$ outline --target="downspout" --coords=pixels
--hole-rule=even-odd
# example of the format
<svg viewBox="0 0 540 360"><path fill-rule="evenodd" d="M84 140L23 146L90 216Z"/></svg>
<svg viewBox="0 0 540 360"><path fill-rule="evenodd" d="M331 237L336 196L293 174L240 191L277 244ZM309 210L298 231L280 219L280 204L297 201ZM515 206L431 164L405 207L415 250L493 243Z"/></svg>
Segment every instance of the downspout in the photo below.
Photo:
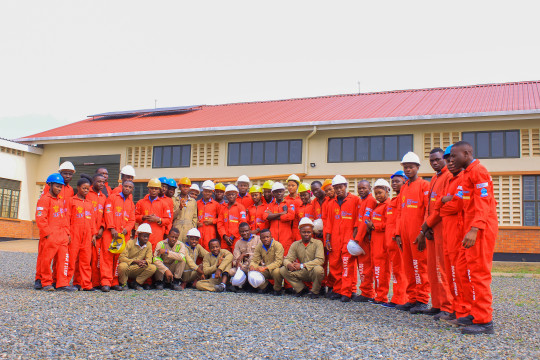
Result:
<svg viewBox="0 0 540 360"><path fill-rule="evenodd" d="M307 136L306 141L305 147L306 159L304 171L304 172L307 176L308 171L309 157L309 139L314 136L317 132L317 126L313 126L313 129L311 133Z"/></svg>

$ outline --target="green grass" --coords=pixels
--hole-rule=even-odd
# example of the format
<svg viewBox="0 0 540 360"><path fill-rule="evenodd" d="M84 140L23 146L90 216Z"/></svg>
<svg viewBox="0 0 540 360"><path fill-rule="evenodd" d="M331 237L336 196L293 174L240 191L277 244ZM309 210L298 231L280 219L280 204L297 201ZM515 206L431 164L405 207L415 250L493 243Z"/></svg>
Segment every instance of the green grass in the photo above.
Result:
<svg viewBox="0 0 540 360"><path fill-rule="evenodd" d="M507 262L494 262L493 264L492 273L505 273L526 274L540 274L540 263L529 263Z"/></svg>

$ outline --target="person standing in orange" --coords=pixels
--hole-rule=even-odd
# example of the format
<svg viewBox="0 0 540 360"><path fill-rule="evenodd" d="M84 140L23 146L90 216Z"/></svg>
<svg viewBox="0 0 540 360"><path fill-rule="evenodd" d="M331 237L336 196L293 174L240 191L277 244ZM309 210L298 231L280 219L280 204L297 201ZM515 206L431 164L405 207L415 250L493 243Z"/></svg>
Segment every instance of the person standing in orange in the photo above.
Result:
<svg viewBox="0 0 540 360"><path fill-rule="evenodd" d="M270 231L275 240L279 241L284 248L284 255L286 256L290 247L293 242L293 235L291 226L295 216L295 207L294 202L286 200L284 195L285 191L285 187L279 182L275 182L272 187L272 194L274 198L270 204L268 204L268 208L264 214L264 220L267 220L270 225Z"/></svg>
<svg viewBox="0 0 540 360"><path fill-rule="evenodd" d="M285 200L293 203L295 207L295 208L301 206L301 201L298 195L298 189L301 183L300 179L297 175L293 174L287 178L287 189L289 194L284 198Z"/></svg>
<svg viewBox="0 0 540 360"><path fill-rule="evenodd" d="M42 285L44 291L54 291L51 264L54 258L54 265L56 268L56 290L63 291L76 291L76 288L69 286L68 272L69 262L68 245L70 241L69 228L69 213L65 213L65 207L64 200L58 197L61 192L64 185L64 180L59 173L51 174L47 179L47 184L49 188L48 193L44 193L38 201L36 211L36 221L40 234L41 259L38 259L40 268L40 285Z"/></svg>
<svg viewBox="0 0 540 360"><path fill-rule="evenodd" d="M86 178L81 178L77 184L77 194L71 198L69 203L70 225L70 232L71 240L68 247L69 256L68 281L73 277L73 285L80 289L87 291L94 291L92 284L92 270L91 263L93 243L95 243L97 231L95 222L96 216L92 202L87 196L90 190L90 181Z"/></svg>
<svg viewBox="0 0 540 360"><path fill-rule="evenodd" d="M135 206L131 198L134 187L133 181L124 181L121 192L114 192L108 198L105 204L104 220L105 222L105 230L103 234L101 245L101 259L100 267L102 291L108 293L111 289L111 285L113 290L122 291L123 289L119 284L117 270L119 255L109 252L109 248L112 241L119 238L119 234L123 234L126 244L129 239L131 232L135 224Z"/></svg>
<svg viewBox="0 0 540 360"><path fill-rule="evenodd" d="M198 229L200 232L200 244L205 250L209 251L208 242L212 239L217 237L217 227L220 204L212 198L215 188L214 183L210 180L205 180L202 185L202 190L203 198L197 201L198 215Z"/></svg>
<svg viewBox="0 0 540 360"><path fill-rule="evenodd" d="M228 185L225 191L225 196L227 197L228 203L221 205L220 213L218 217L218 232L221 239L221 248L226 250L232 252L236 243L240 238L239 227L240 223L247 221L246 211L243 205L237 202L238 190L235 185Z"/></svg>
<svg viewBox="0 0 540 360"><path fill-rule="evenodd" d="M331 299L339 299L343 302L349 302L353 295L357 279L356 269L357 263L357 257L350 254L347 247L349 241L355 239L357 229L356 226L358 214L358 197L348 192L348 182L342 175L336 175L331 182L337 196L330 201L328 211L328 231L326 241L326 247L329 252L329 262L330 272L335 279Z"/></svg>
<svg viewBox="0 0 540 360"><path fill-rule="evenodd" d="M250 188L250 178L245 175L241 175L237 180L237 186L238 192L239 190L238 196L236 201L244 206L245 209L249 209L253 204L253 200L250 193L248 192Z"/></svg>
<svg viewBox="0 0 540 360"><path fill-rule="evenodd" d="M293 232L293 240L296 241L301 239L299 227L299 223L302 218L306 217L310 219L310 220L314 220L313 210L311 203L311 187L307 184L301 183L298 188L298 192L301 202L299 206L295 206L295 219L292 226Z"/></svg>
<svg viewBox="0 0 540 360"><path fill-rule="evenodd" d="M167 214L170 220L165 230L164 235L164 240L167 239L167 235L172 227L172 219L174 211L174 203L173 198L175 194L177 186L176 181L171 178L162 177L158 179L162 185L161 190L159 194L160 199L165 203L167 210Z"/></svg>
<svg viewBox="0 0 540 360"><path fill-rule="evenodd" d="M137 202L135 210L135 219L137 224L147 223L151 226L152 232L150 236L149 241L152 247L152 252L155 251L155 248L158 243L163 240L164 235L171 221L169 208L166 202L159 197L159 194L162 188L161 183L157 178L149 180L147 187L149 193L142 199Z"/></svg>
<svg viewBox="0 0 540 360"><path fill-rule="evenodd" d="M105 184L105 178L100 174L95 174L92 179L92 185L86 199L92 203L94 214L94 226L96 233L95 241L93 238L92 249L92 259L91 263L92 273L92 287L95 289L99 289L101 282L100 269L101 247L101 243L104 230L104 208L107 197L103 192Z"/></svg>
<svg viewBox="0 0 540 360"><path fill-rule="evenodd" d="M266 203L263 202L262 191L261 186L254 185L250 188L249 192L253 201L253 205L247 209L247 217L250 228L252 234L258 235L262 229L269 229L269 224L264 218L264 213L268 207Z"/></svg>
<svg viewBox="0 0 540 360"><path fill-rule="evenodd" d="M463 140L454 144L451 150L450 161L455 168L463 168L462 182L464 231L462 245L465 249L465 255L467 268L470 272L471 285L474 290L474 299L469 299L472 303L470 314L458 319L458 323L466 326L461 330L463 334L494 334L491 283L492 279L491 274L493 256L498 230L497 204L495 199L492 179L488 171L473 155L472 146Z"/></svg>
<svg viewBox="0 0 540 360"><path fill-rule="evenodd" d="M403 156L402 163L405 175L410 179L401 187L400 201L398 201L395 240L403 250L403 260L404 268L408 281L407 291L408 301L402 305L397 305L396 309L403 311L408 311L413 314L421 313L428 309L428 305L430 289L427 272L427 255L425 251L425 238L417 238L421 231L421 225L423 224L428 201L429 183L418 176L420 165L420 159L415 153L409 152Z"/></svg>
<svg viewBox="0 0 540 360"><path fill-rule="evenodd" d="M101 175L104 179L104 186L102 190L102 191L106 198L107 197L112 193L112 189L110 187L108 183L109 174L107 169L103 167L96 169L95 175Z"/></svg>
<svg viewBox="0 0 540 360"><path fill-rule="evenodd" d="M120 176L120 183L117 187L113 188L111 192L110 192L108 196L109 198L111 194L116 193L121 193L123 190L123 183L126 181L133 181L136 175L135 172L134 168L130 165L126 165L121 169ZM132 196L130 193L130 198L132 201Z"/></svg>
<svg viewBox="0 0 540 360"><path fill-rule="evenodd" d="M263 183L262 189L263 193L262 202L266 205L272 202L273 198L272 193L272 187L274 183L274 181L270 180L268 180Z"/></svg>

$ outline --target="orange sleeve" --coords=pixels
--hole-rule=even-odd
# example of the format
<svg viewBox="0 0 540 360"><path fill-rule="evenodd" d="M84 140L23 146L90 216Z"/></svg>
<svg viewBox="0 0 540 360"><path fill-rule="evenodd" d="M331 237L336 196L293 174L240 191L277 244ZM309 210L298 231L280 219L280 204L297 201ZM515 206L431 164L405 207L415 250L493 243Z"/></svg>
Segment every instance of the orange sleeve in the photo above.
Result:
<svg viewBox="0 0 540 360"><path fill-rule="evenodd" d="M49 225L50 198L43 196L38 201L36 211L36 223L39 229L40 237L45 237L51 234L51 229Z"/></svg>
<svg viewBox="0 0 540 360"><path fill-rule="evenodd" d="M125 228L129 234L134 227L135 223L135 206L133 202L134 201L127 199L129 200L125 200L124 209L124 211L126 206L130 205L129 208L128 219L124 227L124 230Z"/></svg>
<svg viewBox="0 0 540 360"><path fill-rule="evenodd" d="M143 211L142 198L141 201L137 202L137 204L135 208L135 220L138 224L142 224L143 222Z"/></svg>
<svg viewBox="0 0 540 360"><path fill-rule="evenodd" d="M495 200L493 187L491 183L491 177L485 168L478 166L476 166L471 175L470 181L472 181L473 190L471 196L474 197L474 217L470 227L476 227L481 230L486 228L488 214L490 214L492 205Z"/></svg>

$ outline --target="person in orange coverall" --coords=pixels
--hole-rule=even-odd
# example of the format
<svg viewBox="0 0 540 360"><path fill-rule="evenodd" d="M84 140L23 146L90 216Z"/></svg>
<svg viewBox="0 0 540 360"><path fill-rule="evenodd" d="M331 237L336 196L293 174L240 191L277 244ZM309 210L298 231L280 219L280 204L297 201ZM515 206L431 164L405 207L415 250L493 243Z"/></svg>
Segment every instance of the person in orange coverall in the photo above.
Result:
<svg viewBox="0 0 540 360"><path fill-rule="evenodd" d="M54 258L54 264L57 276L56 283L56 290L67 291L75 291L76 288L69 286L68 272L69 262L68 245L70 241L69 232L69 213L65 212L64 200L58 197L64 185L64 181L61 175L57 173L50 175L47 179L47 183L50 187L48 193L43 194L38 201L36 211L36 222L39 229L40 235L41 259L38 259L41 272L41 284L44 291L54 291L51 264Z"/></svg>
<svg viewBox="0 0 540 360"><path fill-rule="evenodd" d="M250 193L248 192L250 188L250 182L249 178L245 175L241 175L237 180L237 182L238 196L236 201L244 206L245 209L249 209L253 204L253 201Z"/></svg>
<svg viewBox="0 0 540 360"><path fill-rule="evenodd" d="M264 220L264 214L267 208L268 208L267 203L264 202L264 198L262 195L262 187L253 184L249 191L253 201L253 205L247 209L247 218L250 225L251 233L258 235L262 229L268 229L269 225L268 221Z"/></svg>
<svg viewBox="0 0 540 360"><path fill-rule="evenodd" d="M321 240L324 245L325 233L324 229L326 221L328 204L331 198L327 197L323 188L323 184L319 181L313 181L311 184L311 190L314 196L313 200L311 201L311 205L313 217L313 221L319 219L323 221L323 230L319 232L314 232L314 238ZM321 295L330 296L332 293L332 289L335 281L332 276L328 272L328 252L325 247L325 261L323 266L325 277L323 278L321 290ZM331 188L331 179L325 188ZM325 290L327 286L329 290Z"/></svg>
<svg viewBox="0 0 540 360"><path fill-rule="evenodd" d="M209 251L208 242L212 239L217 237L217 227L220 204L211 197L214 194L215 186L213 182L207 179L202 185L202 199L197 201L198 215L198 229L201 235L199 244L206 250Z"/></svg>
<svg viewBox="0 0 540 360"><path fill-rule="evenodd" d="M292 226L293 234L293 240L295 241L301 239L300 231L298 227L300 220L304 217L314 220L313 212L311 202L311 188L306 186L305 184L301 184L298 188L298 195L301 201L300 205L298 206L295 205L295 219Z"/></svg>
<svg viewBox="0 0 540 360"><path fill-rule="evenodd" d="M458 323L466 326L461 331L465 334L489 334L494 333L491 285L491 271L495 242L498 231L498 221L496 209L497 204L494 195L493 183L490 175L486 168L473 156L472 146L468 142L460 141L453 145L450 156L450 162L457 168L464 168L462 178L464 233L462 244L465 249L465 255L467 267L470 272L471 285L474 290L474 297L469 315L458 319Z"/></svg>
<svg viewBox="0 0 540 360"><path fill-rule="evenodd" d="M167 235L172 227L173 218L174 210L174 203L173 198L176 192L177 184L174 179L164 177L159 179L162 185L161 190L159 194L160 199L166 204L167 209L167 213L170 219L170 221L163 234L164 240L167 239Z"/></svg>
<svg viewBox="0 0 540 360"><path fill-rule="evenodd" d="M246 211L243 205L237 202L238 190L235 185L228 185L225 191L225 196L227 197L228 203L222 204L218 218L218 232L221 239L221 248L232 252L236 243L240 239L239 224L247 220Z"/></svg>
<svg viewBox="0 0 540 360"><path fill-rule="evenodd" d="M357 229L356 226L358 214L358 197L352 194L347 191L348 183L346 179L340 175L336 175L332 181L332 185L337 196L329 203L327 223L329 229L326 240L326 247L329 252L329 262L330 272L335 279L331 299L339 299L343 302L347 302L351 300L353 293L353 287L356 283L357 277L356 271L357 257L350 254L347 249L347 245L350 240L355 239Z"/></svg>
<svg viewBox="0 0 540 360"><path fill-rule="evenodd" d="M264 214L264 220L268 221L270 225L270 231L275 240L279 241L284 248L284 256L286 256L290 247L293 242L292 224L295 214L295 206L293 201L285 200L284 194L285 192L285 187L279 182L275 182L272 187L272 194L274 198L270 204L268 204L268 208Z"/></svg>
<svg viewBox="0 0 540 360"><path fill-rule="evenodd" d="M93 243L95 242L97 230L95 224L96 215L92 203L87 196L90 190L90 181L86 178L82 177L77 184L77 195L71 198L69 207L70 221L70 234L71 240L68 247L69 256L68 281L73 277L73 285L85 291L94 291L91 280L92 272L91 262Z"/></svg>
<svg viewBox="0 0 540 360"><path fill-rule="evenodd" d="M158 179L151 179L148 183L148 194L142 199L137 202L135 210L135 220L137 224L147 223L151 226L152 232L149 241L152 247L152 252L155 251L155 248L158 243L163 240L164 235L171 221L170 210L166 201L159 197L159 194L162 188L161 183Z"/></svg>
<svg viewBox="0 0 540 360"><path fill-rule="evenodd" d="M367 228L364 222L370 217L373 210L378 203L371 193L371 185L368 181L365 180L358 182L357 187L359 198L357 225L358 231L355 238L363 249L365 254L358 256L357 260L358 266L358 271L361 279L360 288L361 294L353 298L353 301L358 302L362 302L373 301L375 294L373 283L373 271L371 249L371 245L369 240L370 234L367 233Z"/></svg>
<svg viewBox="0 0 540 360"><path fill-rule="evenodd" d="M100 268L101 248L101 243L104 230L104 208L107 197L103 192L105 185L105 178L100 174L95 174L92 179L92 186L87 196L87 198L92 204L95 216L94 217L94 224L96 231L96 237L92 247L92 260L91 264L92 270L92 285L94 289L99 289L101 282Z"/></svg>
<svg viewBox="0 0 540 360"><path fill-rule="evenodd" d="M101 246L101 262L100 267L102 291L108 293L111 289L111 285L113 290L122 291L123 289L118 282L118 274L117 270L119 254L114 254L109 252L109 248L112 241L117 238L120 233L124 235L126 243L129 239L132 230L135 224L135 206L131 198L134 186L133 181L124 181L121 192L114 192L108 198L105 204L104 220L105 222L105 230L103 234Z"/></svg>
<svg viewBox="0 0 540 360"><path fill-rule="evenodd" d="M404 174L410 179L401 187L400 200L397 209L396 230L395 239L403 250L403 263L408 282L407 289L408 301L402 305L397 305L396 309L417 314L428 309L428 305L430 289L427 273L427 255L425 251L425 239L421 238L421 243L417 239L424 221L426 208L428 201L429 183L418 176L420 165L420 159L415 153L409 152L403 156L402 163Z"/></svg>

